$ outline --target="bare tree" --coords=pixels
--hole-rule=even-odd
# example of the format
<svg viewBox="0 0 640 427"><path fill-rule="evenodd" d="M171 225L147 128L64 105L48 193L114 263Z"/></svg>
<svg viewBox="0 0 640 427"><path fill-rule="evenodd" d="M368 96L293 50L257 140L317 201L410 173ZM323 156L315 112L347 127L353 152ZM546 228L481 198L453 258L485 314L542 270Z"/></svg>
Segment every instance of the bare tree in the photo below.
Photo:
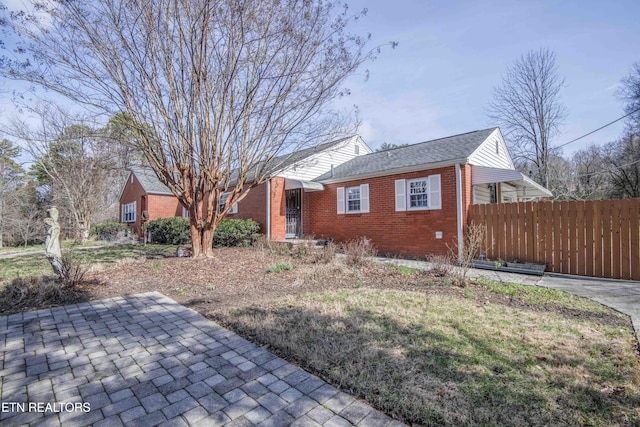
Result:
<svg viewBox="0 0 640 427"><path fill-rule="evenodd" d="M7 201L11 192L18 188L19 184L24 172L22 168L16 161L20 151L18 146L5 139L0 142L0 249L4 244L3 239L5 228L5 223L7 223L7 218L6 214L9 207Z"/></svg>
<svg viewBox="0 0 640 427"><path fill-rule="evenodd" d="M330 103L345 90L340 84L364 62L373 57L380 49L366 50L367 38L347 34L348 25L362 14L351 15L334 0L185 0L127 1L123 0L55 1L51 0L38 9L44 20L32 15L18 15L7 24L25 41L19 48L28 58L4 58L5 75L45 87L84 105L113 114L124 112L130 116L137 133L137 142L160 179L190 213L193 256L211 256L214 230L234 204L243 198L252 186L262 183L286 156L306 144L326 138L329 131L335 130L335 115L327 114ZM225 191L232 191L222 209L218 211L218 202Z"/></svg>
<svg viewBox="0 0 640 427"><path fill-rule="evenodd" d="M40 186L47 189L49 202L56 205L61 213L60 222L65 233L81 241L87 240L89 229L98 215L112 207L121 182L114 179L117 155L100 130L95 130L93 125L58 108L53 108L49 105L38 112L39 126L20 119L14 119L13 124L6 129L13 137L23 141L34 160L33 168Z"/></svg>
<svg viewBox="0 0 640 427"><path fill-rule="evenodd" d="M566 117L566 111L560 100L560 91L564 85L564 79L559 77L554 53L546 48L536 51L531 51L524 55L508 68L502 80L502 85L494 89L493 98L489 105L489 117L497 122L504 132L515 161L519 166L526 165L533 168L534 178L547 187L550 185L550 176L549 163L552 152L550 143L553 137L558 134L561 125Z"/></svg>
<svg viewBox="0 0 640 427"><path fill-rule="evenodd" d="M633 64L632 68L628 75L622 80L622 87L618 94L621 99L625 102L625 112L630 115L629 124L633 131L640 132L640 62L638 62Z"/></svg>
<svg viewBox="0 0 640 427"><path fill-rule="evenodd" d="M608 172L611 185L611 192L610 196L616 198L636 198L640 197L640 135L634 132L630 131L618 141L607 144L604 148L604 163Z"/></svg>
<svg viewBox="0 0 640 427"><path fill-rule="evenodd" d="M571 159L571 169L574 173L574 185L573 198L580 200L593 200L602 199L608 196L609 179L604 162L602 147L592 145L574 153Z"/></svg>

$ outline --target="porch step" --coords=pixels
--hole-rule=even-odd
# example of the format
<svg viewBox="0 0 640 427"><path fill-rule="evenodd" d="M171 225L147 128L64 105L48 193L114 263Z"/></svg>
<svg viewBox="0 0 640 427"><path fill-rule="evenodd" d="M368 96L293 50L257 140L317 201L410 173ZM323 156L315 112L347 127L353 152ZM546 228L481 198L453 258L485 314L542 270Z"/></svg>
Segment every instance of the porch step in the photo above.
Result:
<svg viewBox="0 0 640 427"><path fill-rule="evenodd" d="M291 250L298 246L309 246L315 248L323 248L328 244L329 240L325 239L288 239L284 240L272 240L276 243L280 243L288 245Z"/></svg>

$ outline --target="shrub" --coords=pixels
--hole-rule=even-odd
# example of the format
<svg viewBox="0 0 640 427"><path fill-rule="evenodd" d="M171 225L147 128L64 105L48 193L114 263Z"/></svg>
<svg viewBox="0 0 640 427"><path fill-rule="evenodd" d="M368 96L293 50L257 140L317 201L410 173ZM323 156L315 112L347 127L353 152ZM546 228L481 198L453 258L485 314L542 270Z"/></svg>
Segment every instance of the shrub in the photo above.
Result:
<svg viewBox="0 0 640 427"><path fill-rule="evenodd" d="M225 247L240 246L244 247L252 245L257 240L258 236L259 225L256 221L249 219L245 220L237 219L224 219L215 230L213 247Z"/></svg>
<svg viewBox="0 0 640 427"><path fill-rule="evenodd" d="M427 257L427 261L431 264L431 268L428 270L429 274L435 277L448 277L454 274L455 261L453 257L449 255L432 255Z"/></svg>
<svg viewBox="0 0 640 427"><path fill-rule="evenodd" d="M269 272L272 273L276 273L284 271L288 271L292 270L293 267L291 263L287 262L281 262L279 263L270 265L269 268Z"/></svg>
<svg viewBox="0 0 640 427"><path fill-rule="evenodd" d="M345 255L347 264L351 266L356 266L365 264L369 258L377 256L377 250L367 238L363 237L358 239L349 241L341 244L341 249Z"/></svg>
<svg viewBox="0 0 640 427"><path fill-rule="evenodd" d="M147 224L147 229L151 235L151 240L156 243L177 245L188 244L191 242L190 226L190 221L188 218L176 217L171 218L163 218L150 221Z"/></svg>
<svg viewBox="0 0 640 427"><path fill-rule="evenodd" d="M97 240L102 240L111 241L115 239L120 231L124 230L124 224L114 221L110 221L94 225L91 229L90 234L96 236Z"/></svg>
<svg viewBox="0 0 640 427"><path fill-rule="evenodd" d="M315 263L329 264L335 259L336 251L336 245L332 241L328 241L324 247L319 251L314 252L314 259L313 259Z"/></svg>

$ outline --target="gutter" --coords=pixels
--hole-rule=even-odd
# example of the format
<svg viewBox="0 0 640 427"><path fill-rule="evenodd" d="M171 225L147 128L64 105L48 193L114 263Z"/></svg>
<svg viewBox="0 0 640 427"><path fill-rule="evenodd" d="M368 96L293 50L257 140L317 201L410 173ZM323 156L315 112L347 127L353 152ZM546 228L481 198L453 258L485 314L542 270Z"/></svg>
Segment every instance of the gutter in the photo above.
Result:
<svg viewBox="0 0 640 427"><path fill-rule="evenodd" d="M271 209L270 208L270 203L271 199L270 195L271 187L270 182L270 178L266 180L266 222L265 226L266 230L266 237L268 241L271 237L270 228L271 223L270 218Z"/></svg>
<svg viewBox="0 0 640 427"><path fill-rule="evenodd" d="M464 245L463 222L463 207L462 186L462 182L461 165L457 162L455 166L456 182L456 194L457 228L458 256L458 260L461 262L463 261Z"/></svg>

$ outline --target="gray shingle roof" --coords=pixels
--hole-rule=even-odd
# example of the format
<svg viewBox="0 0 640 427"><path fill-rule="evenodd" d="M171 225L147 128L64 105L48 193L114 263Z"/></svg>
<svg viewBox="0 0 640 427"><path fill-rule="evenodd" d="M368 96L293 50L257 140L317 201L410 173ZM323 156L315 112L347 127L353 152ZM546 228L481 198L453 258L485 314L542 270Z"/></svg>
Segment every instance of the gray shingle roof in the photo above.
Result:
<svg viewBox="0 0 640 427"><path fill-rule="evenodd" d="M172 195L171 191L163 184L159 180L153 170L146 168L132 168L131 170L135 175L138 180L147 193L153 194Z"/></svg>
<svg viewBox="0 0 640 427"><path fill-rule="evenodd" d="M406 168L417 167L423 165L428 168L430 164L452 162L468 158L489 136L496 128L475 131L388 150L355 157L351 160L335 167L333 172L327 172L314 180L319 182L331 180L338 180L370 175L383 174Z"/></svg>

